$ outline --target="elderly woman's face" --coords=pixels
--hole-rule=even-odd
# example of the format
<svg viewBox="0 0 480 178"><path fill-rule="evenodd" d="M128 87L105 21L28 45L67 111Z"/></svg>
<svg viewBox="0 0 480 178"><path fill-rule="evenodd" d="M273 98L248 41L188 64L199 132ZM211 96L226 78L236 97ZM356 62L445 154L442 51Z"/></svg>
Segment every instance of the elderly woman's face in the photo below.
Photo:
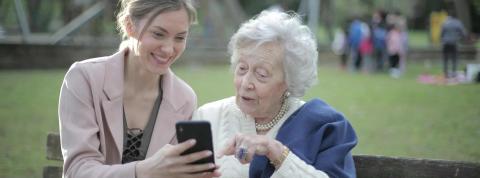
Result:
<svg viewBox="0 0 480 178"><path fill-rule="evenodd" d="M276 115L282 103L282 97L287 88L284 78L283 65L283 49L277 43L269 42L255 48L251 45L250 47L244 47L235 51L233 56L238 58L238 62L235 67L234 82L236 90L236 103L243 112L255 118L268 117L272 117Z"/></svg>

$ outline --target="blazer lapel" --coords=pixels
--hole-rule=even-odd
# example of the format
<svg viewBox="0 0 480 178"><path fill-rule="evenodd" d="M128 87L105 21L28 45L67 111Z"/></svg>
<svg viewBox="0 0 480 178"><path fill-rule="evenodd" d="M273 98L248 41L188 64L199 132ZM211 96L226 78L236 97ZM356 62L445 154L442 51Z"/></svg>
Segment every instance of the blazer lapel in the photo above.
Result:
<svg viewBox="0 0 480 178"><path fill-rule="evenodd" d="M149 148L147 152L147 157L149 157L166 144L172 143L176 143L175 134L175 125L177 121L184 120L188 120L190 116L183 114L178 110L182 108L185 103L186 99L183 95L175 91L175 77L172 71L169 69L162 77L162 87L163 93L162 102L158 112L157 119L155 123L154 131L153 131Z"/></svg>
<svg viewBox="0 0 480 178"><path fill-rule="evenodd" d="M177 121L190 119L189 115L182 114L179 110L183 107L187 98L180 93L179 93L174 90L179 86L175 86L177 81L173 72L169 69L162 77L162 85L163 95L162 100L156 120L149 147L146 157L149 157L166 144L175 143L175 124ZM124 79L124 56L126 51L123 50L115 54L114 54L105 67L105 71L104 92L107 99L102 101L102 105L104 110L104 118L113 137L118 153L119 158L121 158L123 147L123 101Z"/></svg>
<svg viewBox="0 0 480 178"><path fill-rule="evenodd" d="M104 114L104 118L112 136L114 141L117 148L119 158L121 158L121 154L123 147L123 105L124 71L124 60L125 50L121 50L121 51L113 55L111 59L107 63L105 68L104 91L106 98L102 103Z"/></svg>
<svg viewBox="0 0 480 178"><path fill-rule="evenodd" d="M175 123L180 120L187 117L186 116L176 113L170 109L162 103L160 108L152 135L149 147L146 156L149 157L153 155L157 150L161 149L164 145L174 143L176 142L175 135L176 131L175 130Z"/></svg>

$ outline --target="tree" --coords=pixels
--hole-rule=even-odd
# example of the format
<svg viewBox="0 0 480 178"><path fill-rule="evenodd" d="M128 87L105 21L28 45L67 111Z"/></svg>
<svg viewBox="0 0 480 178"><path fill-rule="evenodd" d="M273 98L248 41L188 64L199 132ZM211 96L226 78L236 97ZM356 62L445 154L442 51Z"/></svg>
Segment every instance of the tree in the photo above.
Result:
<svg viewBox="0 0 480 178"><path fill-rule="evenodd" d="M453 0L454 7L457 14L457 16L463 23L467 31L471 31L471 18L470 14L469 2L466 0Z"/></svg>

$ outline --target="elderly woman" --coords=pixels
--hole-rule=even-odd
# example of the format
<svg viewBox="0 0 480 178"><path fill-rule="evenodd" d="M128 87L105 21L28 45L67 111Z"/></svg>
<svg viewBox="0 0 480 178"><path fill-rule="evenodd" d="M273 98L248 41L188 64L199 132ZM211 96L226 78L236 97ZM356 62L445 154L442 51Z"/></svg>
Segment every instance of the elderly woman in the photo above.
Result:
<svg viewBox="0 0 480 178"><path fill-rule="evenodd" d="M305 102L300 99L315 82L317 77L317 57L316 44L311 32L306 26L302 25L298 16L279 12L265 12L243 24L230 41L229 48L231 55L231 64L234 74L235 96L206 104L198 109L194 114L193 119L200 120L207 120L211 122L214 147L217 153L217 162L220 166L220 172L225 177L355 177L355 169L353 160L350 152L357 142L356 134L350 124L343 115L322 101L317 99Z"/></svg>

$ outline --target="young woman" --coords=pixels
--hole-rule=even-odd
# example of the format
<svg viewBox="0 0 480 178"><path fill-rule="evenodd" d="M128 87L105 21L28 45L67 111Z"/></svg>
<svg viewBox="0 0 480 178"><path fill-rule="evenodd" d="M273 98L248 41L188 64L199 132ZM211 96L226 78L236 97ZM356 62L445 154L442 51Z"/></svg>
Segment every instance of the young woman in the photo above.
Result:
<svg viewBox="0 0 480 178"><path fill-rule="evenodd" d="M64 164L64 177L122 177L126 178L157 177L208 177L219 176L218 172L198 173L216 167L210 163L198 165L188 164L213 154L209 151L204 151L182 156L180 154L195 144L195 140L191 140L175 145L175 125L177 121L190 119L196 106L196 95L189 85L180 79L171 71L170 66L184 51L190 25L195 22L196 12L189 0L121 0L121 7L116 21L124 39L118 52L110 56L96 58L74 63L66 74L61 90L59 108L59 115L61 142Z"/></svg>

